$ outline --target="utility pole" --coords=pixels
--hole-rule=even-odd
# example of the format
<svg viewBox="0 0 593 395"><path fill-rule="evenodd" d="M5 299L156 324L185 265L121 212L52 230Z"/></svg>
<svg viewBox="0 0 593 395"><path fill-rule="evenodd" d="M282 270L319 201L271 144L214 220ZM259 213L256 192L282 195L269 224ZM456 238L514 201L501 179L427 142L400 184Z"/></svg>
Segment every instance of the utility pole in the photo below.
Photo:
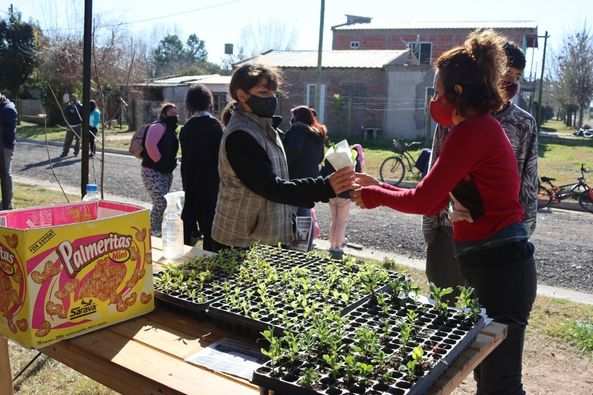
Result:
<svg viewBox="0 0 593 395"><path fill-rule="evenodd" d="M86 186L89 180L89 121L91 77L91 55L92 33L92 0L85 0L84 28L83 63L83 109L82 120L81 175L81 196L84 197L86 193Z"/></svg>
<svg viewBox="0 0 593 395"><path fill-rule="evenodd" d="M543 103L542 105L543 84L545 68L545 60L546 56L547 42L549 37L548 31L546 31L544 36L544 47L543 52L542 65L540 79L538 99L538 107L537 118L538 134L542 123L542 111Z"/></svg>
<svg viewBox="0 0 593 395"><path fill-rule="evenodd" d="M322 62L323 40L324 19L325 9L325 0L321 0L320 18L319 33L318 55L317 70L317 87L316 91L317 111L320 116L326 112L322 108L321 92L322 78ZM323 122L325 120L319 120Z"/></svg>

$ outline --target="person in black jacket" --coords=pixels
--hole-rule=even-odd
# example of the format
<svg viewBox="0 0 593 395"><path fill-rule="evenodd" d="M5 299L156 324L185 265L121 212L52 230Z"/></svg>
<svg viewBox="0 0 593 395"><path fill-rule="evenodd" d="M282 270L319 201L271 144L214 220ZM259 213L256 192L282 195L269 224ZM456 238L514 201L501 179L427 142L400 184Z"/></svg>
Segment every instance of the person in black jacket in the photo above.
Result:
<svg viewBox="0 0 593 395"><path fill-rule="evenodd" d="M184 225L184 242L188 245L194 245L197 238L198 231L197 222L203 235L203 250L213 251L211 230L217 199L219 182L218 167L218 154L222 133L222 127L219 121L209 113L213 101L212 94L204 85L196 85L189 89L186 96L186 107L191 117L182 128L180 134L180 139L182 155L181 162L181 173L183 188L185 192L185 202L182 214Z"/></svg>
<svg viewBox="0 0 593 395"><path fill-rule="evenodd" d="M80 147L80 141L83 109L82 105L77 99L76 95L71 95L69 104L64 110L66 125L66 133L63 146L63 151L60 157L66 157L68 154L73 141L74 139L74 156L78 155Z"/></svg>
<svg viewBox="0 0 593 395"><path fill-rule="evenodd" d="M325 126L319 123L316 118L312 109L306 106L297 106L291 110L291 127L286 133L284 140L284 144L289 172L290 178L315 178L320 176L320 172L319 168L324 156L324 144L326 136L326 130ZM296 215L306 217L311 216L311 208L305 207L298 207ZM312 237L310 237L308 248L312 246Z"/></svg>
<svg viewBox="0 0 593 395"><path fill-rule="evenodd" d="M15 148L16 130L17 120L18 116L15 104L0 93L0 134L1 138L0 143L0 178L2 197L2 202L0 209L7 210L12 208L12 197L13 193L11 164Z"/></svg>

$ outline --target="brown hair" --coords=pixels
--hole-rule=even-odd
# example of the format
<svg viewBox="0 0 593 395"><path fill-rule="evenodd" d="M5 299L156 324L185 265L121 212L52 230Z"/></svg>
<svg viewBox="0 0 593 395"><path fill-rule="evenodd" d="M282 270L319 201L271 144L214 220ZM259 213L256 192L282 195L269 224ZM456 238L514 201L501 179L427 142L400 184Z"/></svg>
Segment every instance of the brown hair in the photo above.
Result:
<svg viewBox="0 0 593 395"><path fill-rule="evenodd" d="M232 114L236 107L236 102L234 101L230 101L225 107L222 111L221 114L221 119L223 126L227 126L230 121Z"/></svg>
<svg viewBox="0 0 593 395"><path fill-rule="evenodd" d="M163 120L165 119L167 115L166 116L167 111L171 108L176 108L176 105L173 103L169 102L161 104L161 108L159 114L159 120Z"/></svg>
<svg viewBox="0 0 593 395"><path fill-rule="evenodd" d="M463 45L449 50L442 54L436 61L440 79L444 88L444 95L447 101L455 106L459 114L465 117L472 113L483 114L497 110L504 103L499 88L499 81L504 72L507 61L503 47L505 40L492 30L477 30L469 34ZM461 91L455 89L458 85L462 87Z"/></svg>
<svg viewBox="0 0 593 395"><path fill-rule="evenodd" d="M234 70L231 80L229 89L231 97L235 100L238 100L237 95L237 90L240 89L247 92L261 82L264 81L268 89L275 91L277 91L282 83L282 78L280 72L274 68L260 64L246 64Z"/></svg>
<svg viewBox="0 0 593 395"><path fill-rule="evenodd" d="M324 140L326 136L326 130L325 126L320 123L317 119L314 110L311 108L303 105L293 108L291 111L294 121L303 123L311 127L312 131L317 134Z"/></svg>

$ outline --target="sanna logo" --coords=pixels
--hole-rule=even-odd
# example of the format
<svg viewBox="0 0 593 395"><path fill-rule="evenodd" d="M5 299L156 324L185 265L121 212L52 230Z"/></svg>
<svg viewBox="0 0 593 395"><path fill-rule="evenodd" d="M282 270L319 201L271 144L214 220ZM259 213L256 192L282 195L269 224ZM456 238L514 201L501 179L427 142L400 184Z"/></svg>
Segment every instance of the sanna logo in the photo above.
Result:
<svg viewBox="0 0 593 395"><path fill-rule="evenodd" d="M65 241L59 244L57 248L57 253L61 260L63 265L70 276L74 277L79 271L99 257L109 254L113 257L114 261L121 262L126 261L129 256L129 249L132 244L132 237L113 233L104 238L88 244L84 244L79 246L75 249L70 241Z"/></svg>
<svg viewBox="0 0 593 395"><path fill-rule="evenodd" d="M16 259L14 254L1 245L0 246L0 270L9 276L15 275L15 261Z"/></svg>

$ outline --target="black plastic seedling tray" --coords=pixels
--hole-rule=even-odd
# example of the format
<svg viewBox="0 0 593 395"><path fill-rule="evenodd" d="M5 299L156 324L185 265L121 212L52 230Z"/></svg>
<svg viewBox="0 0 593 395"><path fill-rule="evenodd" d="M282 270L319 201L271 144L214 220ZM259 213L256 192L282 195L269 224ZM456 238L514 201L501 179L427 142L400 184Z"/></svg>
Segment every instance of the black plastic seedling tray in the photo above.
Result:
<svg viewBox="0 0 593 395"><path fill-rule="evenodd" d="M432 356L437 361L421 377L417 377L414 382L408 381L403 373L393 369L394 380L388 384L382 383L375 379L370 380L368 385L363 389L359 387L362 393L368 393L384 395L390 394L413 395L419 395L428 393L434 384L459 355L464 350L469 347L486 323L481 316L478 321L470 325L463 321L460 317L441 320L428 309L419 318L415 326L418 331L431 330L433 334L421 340L417 339L416 344L424 347L428 355ZM312 388L307 388L298 384L298 369L284 369L280 366L275 376L269 363L265 364L254 372L252 382L264 389L270 389L281 395L339 395L352 393L342 386L343 378L331 382L320 361L312 362L309 357L306 364L322 374L321 380ZM362 325L369 327L375 327L376 318L372 315L377 313L373 304L367 303L345 317L350 319L346 335L343 339L344 344L348 344L356 329ZM388 353L393 358L401 358L396 348Z"/></svg>

